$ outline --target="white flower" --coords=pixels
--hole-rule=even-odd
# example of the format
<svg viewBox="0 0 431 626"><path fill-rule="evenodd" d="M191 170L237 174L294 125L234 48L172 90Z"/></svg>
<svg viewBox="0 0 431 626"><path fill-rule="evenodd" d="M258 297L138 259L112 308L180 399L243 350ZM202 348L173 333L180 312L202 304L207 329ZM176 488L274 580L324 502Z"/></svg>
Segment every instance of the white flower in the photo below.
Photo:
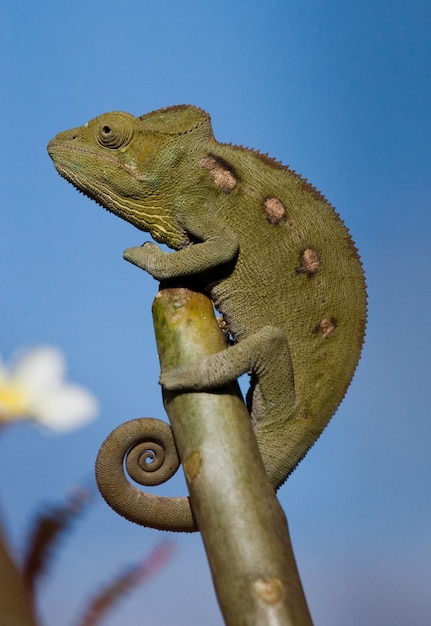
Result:
<svg viewBox="0 0 431 626"><path fill-rule="evenodd" d="M40 347L28 351L15 360L14 364L8 368L0 361L0 421L11 421L19 419L30 418L49 428L59 432L63 432L77 428L95 418L98 411L98 403L94 396L82 387L64 382L65 364L64 357L58 349L51 347Z"/></svg>

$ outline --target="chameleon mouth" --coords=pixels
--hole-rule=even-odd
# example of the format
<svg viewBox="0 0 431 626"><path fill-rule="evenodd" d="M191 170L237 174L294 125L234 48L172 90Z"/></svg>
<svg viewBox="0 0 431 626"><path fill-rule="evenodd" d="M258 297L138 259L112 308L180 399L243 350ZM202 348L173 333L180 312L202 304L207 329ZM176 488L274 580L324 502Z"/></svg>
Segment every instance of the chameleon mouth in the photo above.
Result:
<svg viewBox="0 0 431 626"><path fill-rule="evenodd" d="M190 243L185 231L172 225L161 213L160 209L156 206L139 204L132 198L126 199L123 195L117 194L107 186L94 186L88 178L83 182L81 177L74 169L63 164L54 144L53 150L50 142L48 150L59 176L68 181L82 194L95 202L105 210L123 219L142 231L149 232L155 241L165 244L174 249L180 249ZM67 151L73 150L75 152L85 153L91 155L91 151L68 147ZM103 159L115 165L120 166L117 162L110 159Z"/></svg>
<svg viewBox="0 0 431 626"><path fill-rule="evenodd" d="M58 163L54 161L54 165L60 177L71 183L81 194L89 198L94 201L100 206L108 212L112 212L105 205L87 183L86 187L83 186L78 176L76 176L72 170L64 167Z"/></svg>

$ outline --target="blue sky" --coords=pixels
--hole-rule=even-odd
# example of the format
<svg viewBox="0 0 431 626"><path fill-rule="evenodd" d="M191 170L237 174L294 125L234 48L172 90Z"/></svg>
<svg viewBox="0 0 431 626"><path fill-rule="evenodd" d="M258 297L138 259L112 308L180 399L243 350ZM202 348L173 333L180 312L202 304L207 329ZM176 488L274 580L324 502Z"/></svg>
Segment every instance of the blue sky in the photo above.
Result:
<svg viewBox="0 0 431 626"><path fill-rule="evenodd" d="M101 417L91 426L66 436L47 436L26 423L1 433L1 512L13 545L19 552L34 514L45 503L60 501L77 482L91 480L94 460L101 442L118 423L138 416L164 416L157 379L158 365L150 311L158 283L122 260L122 249L144 242L144 235L82 196L57 175L46 152L47 141L59 131L82 124L104 111L123 110L139 115L159 107L182 103L197 104L211 113L216 138L261 149L302 173L335 205L349 227L362 255L369 287L369 324L363 357L349 393L326 432L278 495L288 518L296 556L313 618L319 626L376 624L380 626L429 623L431 616L430 393L429 354L431 334L430 254L431 50L431 5L424 1L326 1L209 2L161 0L76 1L70 2L3 3L0 9L1 83L4 91L0 106L2 124L0 234L0 354L8 358L17 348L41 344L58 345L67 355L70 379L88 386L101 400ZM118 517L97 497L62 544L40 591L41 611L45 626L75 625L86 599L123 566L142 558L160 540L160 532L134 526ZM114 626L145 617L145 623L222 625L199 535L176 535L177 554L160 574L124 601L105 623ZM180 475L160 492L179 494L186 490Z"/></svg>

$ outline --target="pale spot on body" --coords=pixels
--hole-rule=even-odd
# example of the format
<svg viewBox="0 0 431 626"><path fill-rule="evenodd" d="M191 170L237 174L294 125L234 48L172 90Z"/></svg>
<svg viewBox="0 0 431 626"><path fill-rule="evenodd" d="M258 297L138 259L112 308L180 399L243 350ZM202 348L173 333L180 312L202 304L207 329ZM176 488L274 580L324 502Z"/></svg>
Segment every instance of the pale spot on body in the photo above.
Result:
<svg viewBox="0 0 431 626"><path fill-rule="evenodd" d="M278 224L281 222L286 220L286 208L282 201L277 198L273 197L271 198L267 198L264 203L264 207L267 219L269 223L274 224Z"/></svg>
<svg viewBox="0 0 431 626"><path fill-rule="evenodd" d="M318 325L316 330L321 332L323 336L325 339L331 336L335 330L336 328L336 321L332 318L329 319L325 318Z"/></svg>
<svg viewBox="0 0 431 626"><path fill-rule="evenodd" d="M309 276L313 276L317 272L321 265L320 254L315 250L311 249L307 249L303 251L300 260L300 266L295 270L299 273L304 273Z"/></svg>
<svg viewBox="0 0 431 626"><path fill-rule="evenodd" d="M200 165L207 169L215 185L221 189L225 193L230 193L237 186L238 182L236 177L225 162L212 156L204 157L199 161Z"/></svg>

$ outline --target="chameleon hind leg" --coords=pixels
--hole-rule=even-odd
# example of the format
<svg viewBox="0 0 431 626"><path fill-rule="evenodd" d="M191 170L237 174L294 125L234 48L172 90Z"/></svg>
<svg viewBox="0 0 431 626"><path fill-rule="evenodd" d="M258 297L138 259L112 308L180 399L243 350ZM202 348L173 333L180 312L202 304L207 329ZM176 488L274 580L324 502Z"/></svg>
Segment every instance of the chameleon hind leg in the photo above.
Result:
<svg viewBox="0 0 431 626"><path fill-rule="evenodd" d="M166 390L207 391L228 384L243 374L249 372L257 378L255 393L259 406L253 407L256 421L264 420L268 415L277 415L279 409L288 414L295 403L294 380L293 370L288 343L285 333L279 328L268 325L231 347L193 363L161 373L160 382Z"/></svg>
<svg viewBox="0 0 431 626"><path fill-rule="evenodd" d="M246 372L251 372L253 382L247 399L249 404L250 414L258 444L269 480L276 489L285 481L286 477L294 468L297 462L295 457L292 462L286 455L289 445L286 433L286 424L295 412L295 398L294 375L287 338L281 329L271 326L264 326L258 331L233 346L193 363L161 373L160 381L166 390L207 391L228 384Z"/></svg>

